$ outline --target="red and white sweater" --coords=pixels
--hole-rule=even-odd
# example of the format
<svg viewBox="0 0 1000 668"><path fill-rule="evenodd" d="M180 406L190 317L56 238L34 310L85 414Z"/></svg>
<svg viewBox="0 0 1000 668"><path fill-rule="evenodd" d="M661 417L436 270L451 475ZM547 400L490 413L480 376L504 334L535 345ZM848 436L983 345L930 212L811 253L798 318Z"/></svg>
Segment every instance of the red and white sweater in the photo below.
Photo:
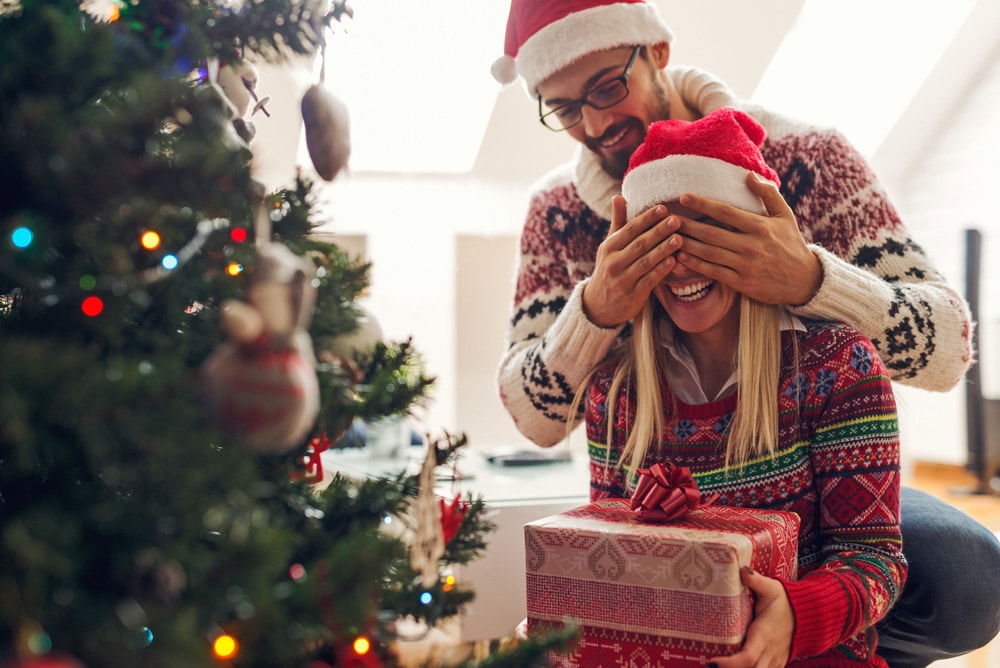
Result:
<svg viewBox="0 0 1000 668"><path fill-rule="evenodd" d="M785 330L782 372L779 384L779 439L774 458L765 456L752 460L741 470L725 470L725 442L738 399L735 392L722 399L697 405L667 398L660 443L650 447L642 467L667 461L689 468L703 494L720 493L719 504L796 512L800 518L798 580L783 582L796 619L790 655L795 666L885 668L885 661L876 655L877 638L874 624L882 619L902 589L907 570L899 524L899 440L895 398L886 371L869 340L845 325L806 321L805 331ZM613 408L607 403L614 367L598 370L588 388L585 410L588 447L591 459L591 499L630 497L635 475L617 465L632 425L635 391L620 392ZM792 336L798 341L798 362L792 354ZM609 415L613 421L611 443L607 443Z"/></svg>
<svg viewBox="0 0 1000 668"><path fill-rule="evenodd" d="M837 131L796 121L738 100L724 85L700 70L668 67L667 72L687 106L703 114L723 106L734 106L753 115L769 134L761 152L782 179L781 192L795 214L804 237L821 260L825 279L811 302L789 310L798 316L847 322L872 339L893 380L931 390L947 391L956 385L970 365L972 328L966 303L935 268L913 240L863 157ZM620 184L600 168L596 156L581 145L573 162L548 174L533 191L521 238L519 264L504 352L497 374L500 397L519 429L527 438L544 447L557 443L565 437L568 408L583 378L627 333L626 327L600 328L589 321L582 310L581 291L594 269L597 248L608 232L611 196L620 193Z"/></svg>

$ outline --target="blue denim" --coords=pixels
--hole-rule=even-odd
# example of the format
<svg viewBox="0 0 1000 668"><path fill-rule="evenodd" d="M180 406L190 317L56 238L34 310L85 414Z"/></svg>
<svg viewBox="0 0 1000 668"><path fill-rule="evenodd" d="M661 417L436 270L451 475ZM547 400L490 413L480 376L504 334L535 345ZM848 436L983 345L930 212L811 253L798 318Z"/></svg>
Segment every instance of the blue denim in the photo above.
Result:
<svg viewBox="0 0 1000 668"><path fill-rule="evenodd" d="M893 668L924 668L933 662L965 654L986 645L1000 632L1000 542L994 534L963 512L924 492L903 487L901 498L901 523L904 553L909 563L908 576L901 597L878 626L878 653Z"/></svg>

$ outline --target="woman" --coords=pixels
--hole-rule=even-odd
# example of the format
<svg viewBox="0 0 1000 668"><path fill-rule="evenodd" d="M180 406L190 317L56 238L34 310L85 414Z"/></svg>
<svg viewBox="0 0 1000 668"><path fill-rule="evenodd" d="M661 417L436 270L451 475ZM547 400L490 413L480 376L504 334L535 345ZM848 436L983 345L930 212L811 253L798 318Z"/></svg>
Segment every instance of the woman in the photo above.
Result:
<svg viewBox="0 0 1000 668"><path fill-rule="evenodd" d="M899 595L906 575L899 525L899 442L895 402L888 375L870 340L844 324L798 320L778 306L757 303L684 267L682 257L635 320L629 345L592 373L583 397L590 454L592 499L630 496L637 470L665 460L690 469L704 494L719 492L719 504L793 511L801 517L798 581L780 581L746 570L743 581L756 595L755 616L739 654L711 660L721 668L740 666L888 666L876 653L876 625ZM765 132L749 115L725 107L695 122L667 121L651 124L646 140L633 156L623 184L628 219L659 203L680 217L694 213L683 205L693 194L713 198L735 207L775 215L791 215L791 211L767 212L746 179L779 181L759 155ZM620 199L615 205L617 225L627 216Z"/></svg>

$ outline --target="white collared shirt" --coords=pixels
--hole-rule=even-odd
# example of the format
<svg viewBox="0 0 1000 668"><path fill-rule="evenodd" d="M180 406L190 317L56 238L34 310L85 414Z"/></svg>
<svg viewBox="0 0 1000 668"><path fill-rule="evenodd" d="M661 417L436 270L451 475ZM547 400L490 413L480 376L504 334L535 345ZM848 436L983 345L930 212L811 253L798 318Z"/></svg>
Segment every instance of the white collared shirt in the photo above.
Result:
<svg viewBox="0 0 1000 668"><path fill-rule="evenodd" d="M694 359L690 352L675 336L675 328L668 320L664 320L660 333L662 345L668 352L666 360L666 368L671 389L680 401L690 405L698 405L720 400L735 390L737 379L737 374L735 369L713 399L709 400L700 381ZM791 330L805 331L806 327L798 317L782 310L780 327L781 331Z"/></svg>

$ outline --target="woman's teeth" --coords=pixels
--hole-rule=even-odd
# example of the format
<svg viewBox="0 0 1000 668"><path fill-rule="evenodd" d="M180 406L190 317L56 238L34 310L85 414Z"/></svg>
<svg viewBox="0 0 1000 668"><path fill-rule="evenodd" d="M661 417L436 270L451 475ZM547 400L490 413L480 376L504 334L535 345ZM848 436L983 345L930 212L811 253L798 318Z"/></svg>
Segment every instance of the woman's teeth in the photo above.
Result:
<svg viewBox="0 0 1000 668"><path fill-rule="evenodd" d="M670 286L670 290L677 300L683 302L693 302L705 297L713 285L715 281L703 281L682 286Z"/></svg>

